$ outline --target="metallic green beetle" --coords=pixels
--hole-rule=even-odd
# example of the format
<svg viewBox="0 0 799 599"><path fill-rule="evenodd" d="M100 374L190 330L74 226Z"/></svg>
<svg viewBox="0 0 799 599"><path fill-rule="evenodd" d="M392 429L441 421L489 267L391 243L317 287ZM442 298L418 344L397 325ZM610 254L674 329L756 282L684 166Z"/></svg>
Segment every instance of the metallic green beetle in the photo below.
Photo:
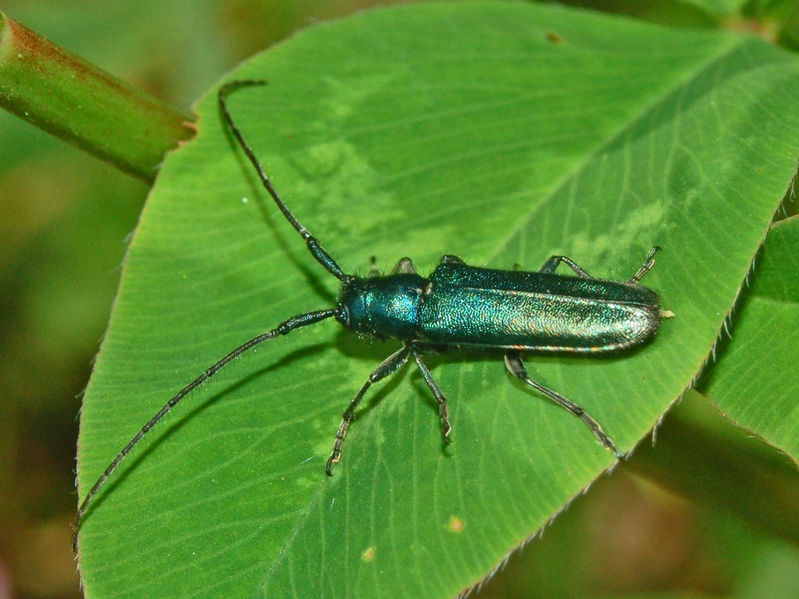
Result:
<svg viewBox="0 0 799 599"><path fill-rule="evenodd" d="M247 80L228 83L219 90L219 107L227 125L280 211L305 241L312 256L342 284L336 307L297 315L235 349L175 395L144 426L119 453L84 498L77 515L73 543L76 547L78 528L93 498L107 479L140 440L176 404L235 358L261 343L328 318L335 318L342 326L362 336L399 339L404 345L375 369L351 401L343 415L326 468L328 476L341 455L341 447L359 404L370 386L403 367L412 357L437 401L443 440L448 443L451 429L445 397L423 361L422 355L456 348L468 350L505 350L505 365L513 375L582 419L604 447L621 460L622 455L597 422L574 402L528 378L520 353L525 352L611 352L639 345L654 335L660 321L659 294L637 284L652 267L657 247L651 249L640 269L626 282L603 280L592 277L566 256L551 256L537 272L508 271L471 267L455 256L444 256L428 279L418 275L408 257L400 260L390 275L373 274L366 278L345 274L316 238L303 227L279 197L254 154L230 116L226 104L227 94L237 87L266 84L262 81ZM577 277L554 274L561 261L571 268Z"/></svg>

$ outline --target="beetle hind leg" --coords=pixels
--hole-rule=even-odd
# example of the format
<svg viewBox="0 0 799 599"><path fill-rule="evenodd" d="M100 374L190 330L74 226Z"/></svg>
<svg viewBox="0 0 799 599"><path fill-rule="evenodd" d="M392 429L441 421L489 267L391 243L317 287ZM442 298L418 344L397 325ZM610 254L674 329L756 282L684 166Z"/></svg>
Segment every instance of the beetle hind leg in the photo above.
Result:
<svg viewBox="0 0 799 599"><path fill-rule="evenodd" d="M643 264L636 273L636 274L627 281L628 284L636 285L652 268L655 262L653 258L656 252L662 249L658 246L653 246L650 250Z"/></svg>
<svg viewBox="0 0 799 599"><path fill-rule="evenodd" d="M527 373L520 354L512 350L505 355L505 363L508 371L521 381L532 387L582 420L593 433L603 447L612 452L620 461L623 457L613 442L600 426L583 408L556 392L541 385L530 378Z"/></svg>

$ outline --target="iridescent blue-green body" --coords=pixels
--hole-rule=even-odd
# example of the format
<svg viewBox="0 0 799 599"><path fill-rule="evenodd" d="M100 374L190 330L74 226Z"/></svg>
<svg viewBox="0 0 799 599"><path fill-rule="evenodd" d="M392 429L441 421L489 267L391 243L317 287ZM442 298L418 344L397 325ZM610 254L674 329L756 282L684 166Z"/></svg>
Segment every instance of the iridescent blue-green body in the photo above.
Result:
<svg viewBox="0 0 799 599"><path fill-rule="evenodd" d="M340 456L341 446L358 404L369 386L399 369L412 357L438 403L443 439L447 443L450 430L446 399L422 360L422 354L454 349L504 351L506 367L511 374L582 419L603 446L621 458L621 453L595 420L578 405L556 392L534 381L528 376L521 357L522 351L588 353L619 351L643 343L654 335L660 322L659 296L656 292L638 285L641 278L652 268L658 247L653 247L637 272L626 282L593 278L567 256L551 256L537 272L507 271L469 266L455 256L445 256L428 279L418 275L409 258L402 258L391 275L363 278L344 275L335 318L345 327L363 336L398 339L405 345L375 370L345 411L327 467L328 475ZM562 262L572 269L576 276L563 276L553 272Z"/></svg>
<svg viewBox="0 0 799 599"><path fill-rule="evenodd" d="M340 458L342 444L360 402L371 385L392 374L413 359L437 402L443 442L449 442L450 426L446 399L423 360L423 355L453 349L503 351L506 368L514 376L583 420L601 444L619 459L623 456L597 422L577 404L528 377L520 353L524 351L557 352L610 352L632 347L652 337L660 324L659 294L637 284L652 267L657 247L652 248L638 271L626 282L597 279L588 274L567 256L551 256L537 272L505 271L469 266L455 256L445 256L427 279L419 275L408 258L401 259L390 275L362 277L346 274L310 232L296 218L276 192L255 155L232 120L226 105L227 94L238 87L264 85L265 81L234 81L219 88L219 107L227 127L254 168L262 184L282 214L305 242L309 253L329 273L341 282L341 292L336 307L298 314L237 347L176 393L141 429L117 455L82 500L77 516L72 546L77 548L78 530L93 498L126 456L151 429L184 398L235 359L255 346L331 317L361 336L398 339L403 345L375 369L345 409L326 468L327 475ZM570 268L576 276L563 276L554 272L561 262Z"/></svg>
<svg viewBox="0 0 799 599"><path fill-rule="evenodd" d="M541 272L508 271L473 267L452 256L446 256L429 277L424 278L414 272L404 272L381 277L358 279L345 283L340 302L340 322L357 333L375 337L389 337L418 344L469 349L503 349L552 352L601 352L616 351L644 342L654 334L659 324L659 295L652 290L633 283ZM405 258L405 269L413 268Z"/></svg>

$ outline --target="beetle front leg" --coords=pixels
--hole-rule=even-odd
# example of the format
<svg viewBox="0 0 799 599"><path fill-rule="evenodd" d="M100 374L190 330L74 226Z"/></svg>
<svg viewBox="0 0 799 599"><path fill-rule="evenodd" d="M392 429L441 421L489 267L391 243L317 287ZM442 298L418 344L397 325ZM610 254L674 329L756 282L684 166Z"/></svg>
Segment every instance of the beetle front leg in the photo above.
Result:
<svg viewBox="0 0 799 599"><path fill-rule="evenodd" d="M432 392L438 404L443 443L450 443L449 436L451 430L451 426L449 420L447 404L445 396L433 378L429 370L422 360L417 346L409 345L410 351L426 383Z"/></svg>
<svg viewBox="0 0 799 599"><path fill-rule="evenodd" d="M374 370L350 403L344 413L337 431L333 449L326 465L326 474L332 477L332 466L340 460L341 448L349 427L354 417L357 407L370 386L400 369L408 360L412 351L408 345L390 356Z"/></svg>
<svg viewBox="0 0 799 599"><path fill-rule="evenodd" d="M556 392L543 386L529 378L519 352L511 351L505 355L505 363L508 371L521 381L532 387L575 415L582 419L599 441L601 445L612 452L620 461L623 457L613 442L600 426L583 408Z"/></svg>
<svg viewBox="0 0 799 599"><path fill-rule="evenodd" d="M417 274L415 268L410 258L406 257L402 257L392 269L391 274ZM377 266L377 259L373 256L370 260L369 278L372 278L380 276L380 272Z"/></svg>
<svg viewBox="0 0 799 599"><path fill-rule="evenodd" d="M397 263L392 270L392 274L416 274L416 270L412 263L411 259L407 257L403 257Z"/></svg>

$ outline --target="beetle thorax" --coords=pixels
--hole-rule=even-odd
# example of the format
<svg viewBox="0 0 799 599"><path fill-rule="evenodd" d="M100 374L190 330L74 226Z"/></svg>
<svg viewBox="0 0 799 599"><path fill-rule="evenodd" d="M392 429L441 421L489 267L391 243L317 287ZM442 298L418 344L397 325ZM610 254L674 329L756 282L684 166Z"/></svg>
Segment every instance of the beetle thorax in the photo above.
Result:
<svg viewBox="0 0 799 599"><path fill-rule="evenodd" d="M418 275L410 273L393 274L393 275L364 278L354 278L344 283L339 300L339 315L337 319L342 325L361 335L379 338L393 338L405 341L416 339L419 326L419 309L423 290L429 281Z"/></svg>

